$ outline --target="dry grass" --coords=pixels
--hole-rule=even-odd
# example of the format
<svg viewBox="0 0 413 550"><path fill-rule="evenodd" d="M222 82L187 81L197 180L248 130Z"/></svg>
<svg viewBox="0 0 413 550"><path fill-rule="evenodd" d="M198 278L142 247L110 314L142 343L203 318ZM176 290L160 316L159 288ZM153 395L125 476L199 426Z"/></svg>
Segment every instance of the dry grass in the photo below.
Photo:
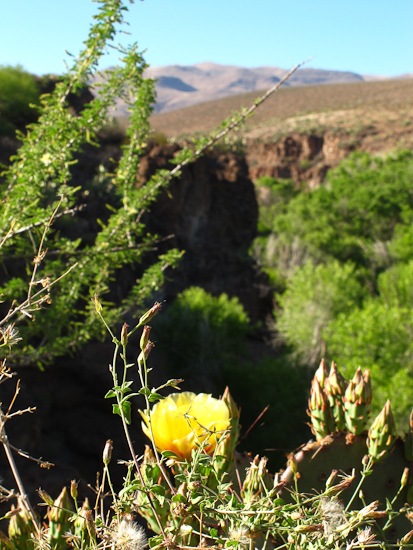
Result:
<svg viewBox="0 0 413 550"><path fill-rule="evenodd" d="M324 127L346 128L350 131L361 125L379 128L379 132L392 133L395 126L403 129L403 135L411 133L413 109L413 79L390 80L367 82L284 88L264 104L252 119L248 121L245 131L247 137L268 139L289 131L308 131ZM169 137L176 137L196 133L206 133L215 127L232 112L244 106L249 106L259 94L255 92L226 98L152 116L151 122L155 132L164 134Z"/></svg>

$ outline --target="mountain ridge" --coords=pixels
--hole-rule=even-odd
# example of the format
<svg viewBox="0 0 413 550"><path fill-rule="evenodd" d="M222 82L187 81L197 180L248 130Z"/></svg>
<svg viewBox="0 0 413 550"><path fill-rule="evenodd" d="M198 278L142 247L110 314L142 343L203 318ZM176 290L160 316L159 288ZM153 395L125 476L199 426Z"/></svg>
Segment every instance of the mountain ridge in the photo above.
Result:
<svg viewBox="0 0 413 550"><path fill-rule="evenodd" d="M145 75L156 80L157 100L155 107L155 112L163 112L178 109L221 98L253 91L258 91L272 87L286 74L287 70L279 67L263 66L254 68L242 67L231 65L222 65L210 62L204 62L192 65L170 65L158 67L149 67ZM365 81L365 77L357 73L349 71L339 71L311 68L301 68L287 81L286 86L294 86Z"/></svg>

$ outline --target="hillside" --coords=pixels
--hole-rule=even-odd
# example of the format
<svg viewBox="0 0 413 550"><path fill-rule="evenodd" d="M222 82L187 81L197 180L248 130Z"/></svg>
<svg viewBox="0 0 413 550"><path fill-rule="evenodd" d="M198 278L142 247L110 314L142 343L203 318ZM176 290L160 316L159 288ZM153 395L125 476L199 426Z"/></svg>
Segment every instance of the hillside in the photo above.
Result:
<svg viewBox="0 0 413 550"><path fill-rule="evenodd" d="M354 132L368 126L371 133L379 134L378 138L395 145L408 146L412 144L413 86L413 79L391 80L283 88L266 102L246 124L244 132L246 138L273 140L279 135L295 131L306 132L332 127ZM260 93L250 92L173 111L152 115L152 129L169 137L175 137L195 133L204 133L212 130L230 113L244 106L249 106Z"/></svg>

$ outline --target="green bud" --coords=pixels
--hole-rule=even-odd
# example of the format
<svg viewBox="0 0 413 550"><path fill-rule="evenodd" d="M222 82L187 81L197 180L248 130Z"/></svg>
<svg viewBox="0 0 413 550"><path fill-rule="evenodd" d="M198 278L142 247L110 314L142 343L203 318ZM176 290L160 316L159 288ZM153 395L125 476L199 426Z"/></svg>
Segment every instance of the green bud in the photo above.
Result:
<svg viewBox="0 0 413 550"><path fill-rule="evenodd" d="M335 431L335 424L331 408L327 398L319 382L318 376L313 378L308 405L308 409L307 413L310 417L312 431L316 437L317 441L321 439Z"/></svg>
<svg viewBox="0 0 413 550"><path fill-rule="evenodd" d="M91 521L90 515L91 514L89 502L86 498L78 514L75 519L73 524L74 532L75 536L82 540L85 544L90 543L91 539L95 540L97 538L94 536L89 536L91 531L93 535L93 528L89 527L88 526ZM93 515L92 520L93 522ZM92 545L89 546L93 547Z"/></svg>
<svg viewBox="0 0 413 550"><path fill-rule="evenodd" d="M358 436L366 430L369 417L371 400L372 400L372 392L370 374L368 368L363 375L360 366L347 387L344 397L344 408L346 425L349 432Z"/></svg>
<svg viewBox="0 0 413 550"><path fill-rule="evenodd" d="M228 471L230 464L233 463L235 450L239 436L239 423L240 411L231 395L228 387L226 387L224 393L221 398L224 401L228 408L230 417L230 425L228 433L223 436L218 443L214 454L218 457L224 457L226 458L223 460L214 459L214 465L215 471L219 474L223 474Z"/></svg>
<svg viewBox="0 0 413 550"><path fill-rule="evenodd" d="M139 355L137 360L139 368L142 368L148 357L151 351L154 347L155 346L153 342L150 341L149 340L144 349Z"/></svg>
<svg viewBox="0 0 413 550"><path fill-rule="evenodd" d="M407 484L409 479L409 475L410 469L407 467L405 467L401 478L400 484L400 488L403 489Z"/></svg>
<svg viewBox="0 0 413 550"><path fill-rule="evenodd" d="M322 359L318 368L315 373L314 378L318 381L321 388L324 389L325 382L328 377L328 370L327 365L324 359Z"/></svg>
<svg viewBox="0 0 413 550"><path fill-rule="evenodd" d="M127 323L124 323L122 326L120 340L121 344L125 347L127 345L128 339L128 327Z"/></svg>
<svg viewBox="0 0 413 550"><path fill-rule="evenodd" d="M99 314L100 314L103 308L102 307L101 303L98 298L97 294L94 294L93 299L94 304L96 312Z"/></svg>
<svg viewBox="0 0 413 550"><path fill-rule="evenodd" d="M72 499L76 501L78 494L78 484L75 480L71 480L70 491L70 492Z"/></svg>
<svg viewBox="0 0 413 550"><path fill-rule="evenodd" d="M65 535L71 530L71 522L68 520L71 518L73 511L73 507L72 502L66 487L64 487L52 506L48 508L47 516L49 520L49 540L52 546L58 546L63 544L65 540Z"/></svg>
<svg viewBox="0 0 413 550"><path fill-rule="evenodd" d="M387 400L383 408L379 414L374 420L368 432L367 444L369 455L376 461L383 459L391 449L395 441L397 433L393 415L391 409L391 405L389 400Z"/></svg>
<svg viewBox="0 0 413 550"><path fill-rule="evenodd" d="M143 328L142 333L140 340L140 348L143 352L149 342L149 336L151 331L151 327L147 325L146 324Z"/></svg>
<svg viewBox="0 0 413 550"><path fill-rule="evenodd" d="M19 550L31 550L34 548L31 536L36 532L36 528L28 511L21 500L19 499L17 508L13 505L10 512L11 516L9 522L8 531L8 535L11 540Z"/></svg>
<svg viewBox="0 0 413 550"><path fill-rule="evenodd" d="M325 381L324 392L326 395L332 411L336 427L338 431L345 431L344 399L344 397L346 386L346 381L339 371L335 362L332 362L330 372L328 377Z"/></svg>

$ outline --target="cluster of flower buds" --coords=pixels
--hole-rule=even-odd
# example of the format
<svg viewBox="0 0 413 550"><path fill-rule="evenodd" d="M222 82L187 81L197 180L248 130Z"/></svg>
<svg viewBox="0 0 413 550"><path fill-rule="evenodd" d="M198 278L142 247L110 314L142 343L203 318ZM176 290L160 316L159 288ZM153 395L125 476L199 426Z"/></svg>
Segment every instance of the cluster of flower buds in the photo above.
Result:
<svg viewBox="0 0 413 550"><path fill-rule="evenodd" d="M36 531L36 529L31 517L23 502L19 500L16 507L12 506L11 510L7 516L10 517L8 529L8 535L9 539L0 540L0 547L11 548L9 549L18 548L24 550L28 550L33 548L33 537Z"/></svg>
<svg viewBox="0 0 413 550"><path fill-rule="evenodd" d="M370 373L367 368L363 373L360 366L351 380L347 383L339 371L337 365L333 362L329 371L323 359L313 378L307 413L310 417L312 430L318 441L333 433L346 431L355 436L368 433L367 445L369 454L376 462L384 457L392 447L396 437L396 430L391 409L390 402L386 403L383 409L368 429L372 392Z"/></svg>
<svg viewBox="0 0 413 550"><path fill-rule="evenodd" d="M266 467L267 463L267 458L256 455L250 465L246 472L246 476L242 486L241 496L245 503L251 503L257 500L260 500L262 496L268 492L272 484L271 478Z"/></svg>

